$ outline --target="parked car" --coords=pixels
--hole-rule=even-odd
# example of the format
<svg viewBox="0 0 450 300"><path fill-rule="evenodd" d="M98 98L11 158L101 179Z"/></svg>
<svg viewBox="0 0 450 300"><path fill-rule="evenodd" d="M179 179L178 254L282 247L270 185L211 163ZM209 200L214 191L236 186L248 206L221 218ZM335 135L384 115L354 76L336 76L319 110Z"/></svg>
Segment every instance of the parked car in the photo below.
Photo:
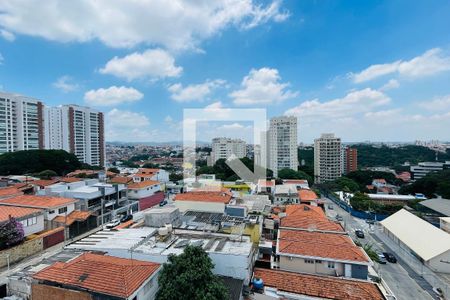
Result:
<svg viewBox="0 0 450 300"><path fill-rule="evenodd" d="M167 204L168 203L167 200L164 200L160 202L159 205L161 207Z"/></svg>
<svg viewBox="0 0 450 300"><path fill-rule="evenodd" d="M333 205L329 204L328 207L329 210L333 210L334 209Z"/></svg>
<svg viewBox="0 0 450 300"><path fill-rule="evenodd" d="M392 253L388 252L383 252L383 254L388 262L393 263L397 263L397 259L396 258Z"/></svg>
<svg viewBox="0 0 450 300"><path fill-rule="evenodd" d="M133 219L133 216L129 214L125 215L124 215L120 218L120 222L126 222Z"/></svg>
<svg viewBox="0 0 450 300"><path fill-rule="evenodd" d="M336 220L339 221L343 221L343 217L339 215L336 215Z"/></svg>
<svg viewBox="0 0 450 300"><path fill-rule="evenodd" d="M108 224L107 222L106 227L107 229L111 229L117 226L121 223L120 219L115 219L111 220Z"/></svg>
<svg viewBox="0 0 450 300"><path fill-rule="evenodd" d="M358 230L355 230L355 234L357 237L363 239L361 238L365 238L364 232L360 229L356 229Z"/></svg>
<svg viewBox="0 0 450 300"><path fill-rule="evenodd" d="M381 264L386 264L387 262L385 256L383 254L379 253L378 256L378 263Z"/></svg>

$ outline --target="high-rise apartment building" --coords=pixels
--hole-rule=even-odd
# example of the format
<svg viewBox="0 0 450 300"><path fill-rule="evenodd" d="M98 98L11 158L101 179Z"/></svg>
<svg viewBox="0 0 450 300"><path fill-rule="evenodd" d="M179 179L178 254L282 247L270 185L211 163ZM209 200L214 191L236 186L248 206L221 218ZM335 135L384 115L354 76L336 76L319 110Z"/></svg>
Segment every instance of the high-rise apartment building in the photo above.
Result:
<svg viewBox="0 0 450 300"><path fill-rule="evenodd" d="M88 164L96 166L103 166L105 161L104 124L103 114L90 108L74 105L63 105L63 106L47 108L45 125L46 133L46 149L62 149L75 154L79 160Z"/></svg>
<svg viewBox="0 0 450 300"><path fill-rule="evenodd" d="M357 170L358 166L357 154L357 150L356 148L346 147L343 152L344 152L344 173L346 174Z"/></svg>
<svg viewBox="0 0 450 300"><path fill-rule="evenodd" d="M268 141L267 165L273 172L275 177L277 177L279 171L286 168L296 170L298 169L298 160L297 137L297 117L291 116L283 116L279 117L275 117L270 120L270 125L268 133Z"/></svg>
<svg viewBox="0 0 450 300"><path fill-rule="evenodd" d="M315 139L314 146L314 174L316 183L322 183L328 181L334 180L342 176L342 152L341 139L337 137L333 134L322 134L320 138Z"/></svg>
<svg viewBox="0 0 450 300"><path fill-rule="evenodd" d="M27 150L40 149L44 148L43 105L39 100L11 93L6 93L0 92L0 153L22 150Z"/></svg>
<svg viewBox="0 0 450 300"><path fill-rule="evenodd" d="M233 154L239 158L244 158L247 154L247 150L245 141L238 139L234 139L222 137L217 138L213 138L212 142L211 163L214 164L217 160L221 159L225 159L229 158Z"/></svg>

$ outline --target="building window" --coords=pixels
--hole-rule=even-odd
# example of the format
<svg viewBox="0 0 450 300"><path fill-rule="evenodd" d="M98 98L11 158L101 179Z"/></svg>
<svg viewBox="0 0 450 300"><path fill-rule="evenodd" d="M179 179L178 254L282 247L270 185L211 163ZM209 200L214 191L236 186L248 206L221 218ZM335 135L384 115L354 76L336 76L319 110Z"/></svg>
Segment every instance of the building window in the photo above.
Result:
<svg viewBox="0 0 450 300"><path fill-rule="evenodd" d="M304 259L304 262L308 264L314 264L314 260L308 259Z"/></svg>
<svg viewBox="0 0 450 300"><path fill-rule="evenodd" d="M328 268L333 269L335 268L335 263L333 262L328 262Z"/></svg>
<svg viewBox="0 0 450 300"><path fill-rule="evenodd" d="M67 212L67 207L62 207L64 208L60 208L58 211L59 215L60 214Z"/></svg>
<svg viewBox="0 0 450 300"><path fill-rule="evenodd" d="M48 214L54 214L55 212L55 210L50 210L49 209Z"/></svg>
<svg viewBox="0 0 450 300"><path fill-rule="evenodd" d="M323 262L320 260L315 260L315 263L317 263L321 264Z"/></svg>

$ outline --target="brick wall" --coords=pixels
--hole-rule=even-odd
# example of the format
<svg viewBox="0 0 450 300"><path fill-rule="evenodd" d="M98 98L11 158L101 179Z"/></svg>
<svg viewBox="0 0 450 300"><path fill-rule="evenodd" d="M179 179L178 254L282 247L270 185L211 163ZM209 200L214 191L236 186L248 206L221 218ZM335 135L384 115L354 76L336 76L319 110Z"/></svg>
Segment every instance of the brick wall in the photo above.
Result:
<svg viewBox="0 0 450 300"><path fill-rule="evenodd" d="M7 266L7 257L9 253L9 260L11 264L29 256L39 252L43 250L43 240L41 236L40 238L36 238L25 242L12 248L0 251L0 268Z"/></svg>
<svg viewBox="0 0 450 300"><path fill-rule="evenodd" d="M63 299L66 300L90 300L92 299L91 295L85 292L65 289L41 284L33 283L32 286L32 299L35 300Z"/></svg>

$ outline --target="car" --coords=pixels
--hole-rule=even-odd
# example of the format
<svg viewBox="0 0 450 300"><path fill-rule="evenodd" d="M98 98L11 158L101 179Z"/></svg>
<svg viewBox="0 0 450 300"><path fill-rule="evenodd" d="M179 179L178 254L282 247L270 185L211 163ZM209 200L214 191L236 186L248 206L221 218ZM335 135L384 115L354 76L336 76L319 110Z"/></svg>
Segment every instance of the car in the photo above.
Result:
<svg viewBox="0 0 450 300"><path fill-rule="evenodd" d="M360 229L356 229L358 230L355 230L355 234L357 237L362 239L365 238L364 232Z"/></svg>
<svg viewBox="0 0 450 300"><path fill-rule="evenodd" d="M115 219L111 220L108 224L107 222L106 227L107 229L111 229L117 226L121 223L120 220L121 219Z"/></svg>
<svg viewBox="0 0 450 300"><path fill-rule="evenodd" d="M339 221L343 221L343 217L339 215L336 215L336 220Z"/></svg>
<svg viewBox="0 0 450 300"><path fill-rule="evenodd" d="M160 202L159 205L161 207L167 204L168 203L167 200L164 200Z"/></svg>
<svg viewBox="0 0 450 300"><path fill-rule="evenodd" d="M381 264L386 264L387 262L385 256L382 254L381 253L377 254L378 256L378 263Z"/></svg>
<svg viewBox="0 0 450 300"><path fill-rule="evenodd" d="M126 222L133 219L133 216L130 214L126 214L128 215L124 215L120 218L120 222Z"/></svg>
<svg viewBox="0 0 450 300"><path fill-rule="evenodd" d="M328 207L329 210L333 210L334 209L333 205L329 204Z"/></svg>
<svg viewBox="0 0 450 300"><path fill-rule="evenodd" d="M388 252L383 252L383 254L388 262L393 263L397 263L397 259L396 258L392 253Z"/></svg>
<svg viewBox="0 0 450 300"><path fill-rule="evenodd" d="M375 223L375 221L373 220L367 219L366 222L367 224L374 225Z"/></svg>

